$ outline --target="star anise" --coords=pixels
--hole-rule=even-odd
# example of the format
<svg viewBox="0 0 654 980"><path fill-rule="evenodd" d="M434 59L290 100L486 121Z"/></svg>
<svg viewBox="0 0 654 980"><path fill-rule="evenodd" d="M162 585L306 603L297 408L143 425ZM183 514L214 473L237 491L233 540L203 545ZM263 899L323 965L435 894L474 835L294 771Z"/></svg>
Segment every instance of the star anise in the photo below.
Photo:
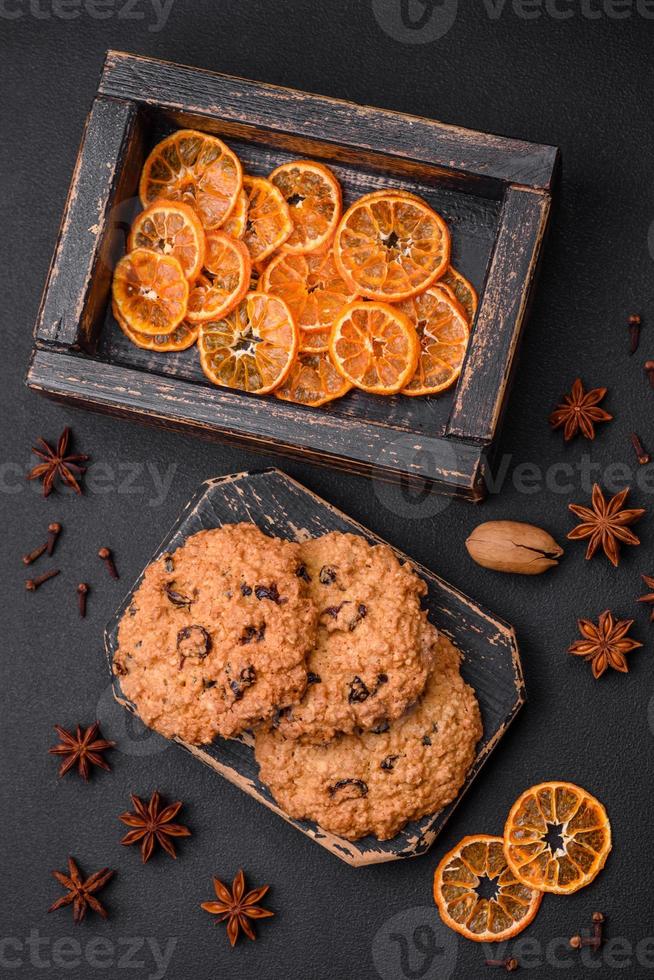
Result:
<svg viewBox="0 0 654 980"><path fill-rule="evenodd" d="M227 935L233 948L241 930L252 940L256 940L256 935L249 920L255 920L274 916L274 912L261 907L257 904L269 890L268 884L245 893L245 877L242 868L234 878L231 890L218 879L213 877L213 883L218 901L206 902L201 904L202 909L218 917L215 924L227 921Z"/></svg>
<svg viewBox="0 0 654 980"><path fill-rule="evenodd" d="M645 509L622 509L630 490L626 487L607 502L599 485L595 483L592 493L592 509L581 505L570 504L569 509L583 521L566 536L571 540L589 539L586 555L586 559L590 559L601 546L612 564L617 567L619 560L619 543L639 545L641 540L626 527L636 522L646 513Z"/></svg>
<svg viewBox="0 0 654 980"><path fill-rule="evenodd" d="M647 603L652 605L651 620L654 623L654 577L642 574L643 581L648 588L653 591L643 596L638 599L639 602Z"/></svg>
<svg viewBox="0 0 654 980"><path fill-rule="evenodd" d="M68 894L63 896L53 903L47 912L51 912L73 903L73 921L77 924L83 920L88 907L106 919L108 915L107 911L96 897L95 893L105 886L115 873L114 870L106 868L97 871L85 880L82 879L79 869L73 858L69 856L68 861L69 875L53 870L52 875L68 890Z"/></svg>
<svg viewBox="0 0 654 980"><path fill-rule="evenodd" d="M29 480L39 479L43 480L43 494L46 498L52 491L57 476L78 494L82 492L77 479L86 471L86 467L80 465L91 458L85 454L67 454L70 438L70 428L66 426L58 441L55 450L40 436L37 440L37 445L32 447L32 452L43 461L35 466L28 475Z"/></svg>
<svg viewBox="0 0 654 980"><path fill-rule="evenodd" d="M101 754L108 749L114 748L116 743L96 736L101 735L98 723L96 722L84 730L78 724L75 735L60 726L54 725L55 729L62 740L59 744L48 749L49 753L54 755L67 756L62 762L59 769L59 776L63 776L77 764L79 774L87 782L91 764L110 772L110 767Z"/></svg>
<svg viewBox="0 0 654 980"><path fill-rule="evenodd" d="M569 649L570 654L581 656L591 664L593 675L597 680L610 667L620 672L629 672L625 654L644 645L640 642L630 639L626 635L633 624L633 620L616 620L611 612L607 610L601 614L597 625L587 620L580 620L577 625L584 639L576 641Z"/></svg>
<svg viewBox="0 0 654 980"><path fill-rule="evenodd" d="M607 394L607 388L596 388L585 392L580 378L574 382L570 393L563 396L563 401L549 417L550 425L555 429L564 427L564 438L567 442L580 432L589 440L595 439L595 432L594 423L600 421L609 421L614 417L597 406Z"/></svg>
<svg viewBox="0 0 654 980"><path fill-rule="evenodd" d="M137 796L131 794L131 800L136 812L124 812L118 817L122 822L133 829L120 840L123 845L130 845L141 841L141 851L143 864L151 857L156 841L173 858L177 857L171 837L191 837L191 831L185 826L172 822L183 805L181 800L162 808L159 791L155 791L147 805Z"/></svg>

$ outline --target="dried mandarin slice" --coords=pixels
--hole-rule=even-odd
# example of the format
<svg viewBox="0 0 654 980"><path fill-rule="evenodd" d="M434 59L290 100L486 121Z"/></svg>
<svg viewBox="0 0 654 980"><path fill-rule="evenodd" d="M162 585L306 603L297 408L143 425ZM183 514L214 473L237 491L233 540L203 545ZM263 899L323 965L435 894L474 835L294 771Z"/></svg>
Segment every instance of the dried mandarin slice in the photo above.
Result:
<svg viewBox="0 0 654 980"><path fill-rule="evenodd" d="M290 371L298 348L298 332L289 309L279 298L258 292L250 292L233 310L222 319L201 322L198 343L202 368L208 378L215 384L257 394L264 394L274 390L282 383Z"/></svg>
<svg viewBox="0 0 654 980"><path fill-rule="evenodd" d="M504 831L504 847L508 865L519 881L530 887L557 894L571 894L591 883L604 866L611 849L611 828L605 809L597 799L576 785L565 782L547 782L532 787L523 793L511 809Z"/></svg>
<svg viewBox="0 0 654 980"><path fill-rule="evenodd" d="M444 219L418 197L403 191L380 191L363 196L348 209L339 223L334 240L334 254L337 268L356 293L377 301L397 302L415 295L432 285L447 270L450 254L450 234Z"/></svg>
<svg viewBox="0 0 654 980"><path fill-rule="evenodd" d="M298 160L278 166L268 178L281 192L288 206L294 229L284 244L284 250L293 253L303 253L321 249L329 243L340 219L342 207L342 196L339 182L331 170L324 165L307 160Z"/></svg>
<svg viewBox="0 0 654 980"><path fill-rule="evenodd" d="M303 352L317 352L328 351L331 328L318 330L304 330L299 328L299 350Z"/></svg>
<svg viewBox="0 0 654 980"><path fill-rule="evenodd" d="M173 352L188 349L196 343L200 326L184 320L169 334L149 335L132 330L114 303L113 308L114 316L121 330L136 347L159 352Z"/></svg>
<svg viewBox="0 0 654 980"><path fill-rule="evenodd" d="M467 317L469 326L472 327L476 314L478 306L478 296L476 291L472 284L460 273L455 268L450 265L439 280L439 285L447 286L464 309Z"/></svg>
<svg viewBox="0 0 654 980"><path fill-rule="evenodd" d="M467 836L440 861L434 876L434 898L443 922L457 933L476 942L499 942L508 940L524 930L535 918L542 900L542 893L521 883L508 866L503 852L503 838L484 835Z"/></svg>
<svg viewBox="0 0 654 980"><path fill-rule="evenodd" d="M222 230L236 239L242 239L245 230L248 208L248 196L242 188L238 194L235 206L222 226Z"/></svg>
<svg viewBox="0 0 654 980"><path fill-rule="evenodd" d="M243 239L248 248L253 263L258 263L269 256L287 240L293 231L293 227L288 206L280 190L268 180L258 177L245 176L243 180L243 186L248 198L248 211Z"/></svg>
<svg viewBox="0 0 654 980"><path fill-rule="evenodd" d="M280 296L290 308L299 328L306 331L322 331L330 327L346 305L357 297L336 268L331 246L321 251L304 254L281 253L271 259L262 278L262 287L265 291Z"/></svg>
<svg viewBox="0 0 654 980"><path fill-rule="evenodd" d="M143 248L138 248L126 254L118 263L114 273L112 289L114 302L121 315L131 329L143 334L156 335L171 333L185 317L189 292L189 285L179 261L175 257Z"/></svg>
<svg viewBox="0 0 654 980"><path fill-rule="evenodd" d="M166 255L173 255L180 263L187 279L194 281L200 273L204 261L205 249L205 236L203 227L197 214L191 207L180 202L156 201L137 216L132 225L127 245L129 251L141 247L148 248Z"/></svg>
<svg viewBox="0 0 654 980"><path fill-rule="evenodd" d="M241 301L248 291L250 282L251 264L249 253L243 242L234 239L222 230L222 229L207 233L206 240L205 268L191 289L188 302L187 318L192 324L209 319L218 319L227 313Z"/></svg>
<svg viewBox="0 0 654 980"><path fill-rule="evenodd" d="M143 205L147 206L159 198L186 203L197 211L205 229L215 229L224 222L236 205L238 196L242 186L242 169L238 157L223 141L214 136L193 130L179 130L157 144L145 161L139 185L139 194Z"/></svg>
<svg viewBox="0 0 654 980"><path fill-rule="evenodd" d="M398 308L406 314L416 329L420 342L420 356L415 375L401 393L411 396L432 395L437 394L452 386L459 376L465 355L469 338L469 328L464 310L448 293L437 284L420 295L398 304Z"/></svg>
<svg viewBox="0 0 654 980"><path fill-rule="evenodd" d="M358 388L374 394L392 394L401 390L412 377L418 364L420 345L416 331L408 317L397 308L384 303L357 301L348 305L335 322L330 335L329 349L331 357L340 374Z"/></svg>
<svg viewBox="0 0 654 980"><path fill-rule="evenodd" d="M274 392L275 396L282 400L315 407L320 406L343 396L351 390L352 384L341 376L334 366L327 351L314 352L300 351L296 356L290 371L283 383Z"/></svg>

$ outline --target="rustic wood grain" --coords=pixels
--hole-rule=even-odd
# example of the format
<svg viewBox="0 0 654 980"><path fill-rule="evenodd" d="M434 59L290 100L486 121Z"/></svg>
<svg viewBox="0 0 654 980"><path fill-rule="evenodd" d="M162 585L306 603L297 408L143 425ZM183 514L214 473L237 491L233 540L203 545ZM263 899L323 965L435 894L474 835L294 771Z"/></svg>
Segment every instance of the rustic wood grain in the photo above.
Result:
<svg viewBox="0 0 654 980"><path fill-rule="evenodd" d="M309 139L326 154L330 146L338 159L342 149L381 154L426 165L466 185L473 183L488 192L501 193L501 188L491 186L496 182L520 183L535 187L550 188L557 157L556 148L471 131L420 117L363 106L339 100L116 51L108 51L99 87L101 93L176 112L203 116L221 126L224 134L237 136L254 126L271 143L279 136L290 150L289 139L295 137Z"/></svg>
<svg viewBox="0 0 654 980"><path fill-rule="evenodd" d="M271 398L254 396L209 385L199 385L176 378L168 378L87 358L76 357L46 350L35 351L27 378L31 387L56 399L117 415L131 417L147 424L172 426L216 440L231 441L266 453L279 452L367 475L397 481L404 478L422 488L426 480L443 493L479 499L483 492L481 477L483 453L479 446L397 430L385 424L344 419L326 411L310 410Z"/></svg>
<svg viewBox="0 0 654 980"><path fill-rule="evenodd" d="M60 231L38 314L35 332L36 339L68 348L92 350L96 339L95 328L106 306L115 259L115 239L108 219L111 209L119 204L124 193L133 193L136 171L133 161L142 161L139 145L142 141L138 109L132 102L98 97L94 102L87 120L70 187Z"/></svg>
<svg viewBox="0 0 654 980"><path fill-rule="evenodd" d="M361 866L416 856L428 850L523 704L526 695L514 630L424 567L412 563L428 585L427 607L430 620L457 645L464 655L462 670L465 680L475 688L482 713L484 733L472 768L456 801L439 812L411 823L392 840L381 842L370 836L353 843L324 831L313 822L292 820L275 802L266 786L259 781L250 735L238 740L217 739L209 746L193 746L177 740L182 747L348 864ZM383 540L278 470L269 470L259 473L243 473L208 481L198 490L152 558L179 547L191 533L239 521L252 521L267 533L300 541L334 530L361 534L374 544ZM116 645L118 624L140 581L140 576L105 631L106 654L111 665ZM121 694L118 678L114 678L115 697L131 711L135 709ZM397 550L400 559L411 560Z"/></svg>
<svg viewBox="0 0 654 980"><path fill-rule="evenodd" d="M549 218L551 199L549 194L520 187L510 187L505 195L497 240L476 322L474 333L457 387L455 401L447 429L447 436L476 439L484 443L490 443L497 432L501 415L506 402L516 352L534 282L539 257Z"/></svg>

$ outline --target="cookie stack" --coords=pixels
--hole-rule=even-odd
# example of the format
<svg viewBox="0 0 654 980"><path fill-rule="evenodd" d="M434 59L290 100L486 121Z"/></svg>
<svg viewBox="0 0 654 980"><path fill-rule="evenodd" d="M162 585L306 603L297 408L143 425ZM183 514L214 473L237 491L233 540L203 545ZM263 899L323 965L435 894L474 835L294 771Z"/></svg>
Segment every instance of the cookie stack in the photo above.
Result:
<svg viewBox="0 0 654 980"><path fill-rule="evenodd" d="M459 651L429 623L421 604L426 584L385 545L371 545L362 537L334 532L299 544L268 536L251 524L236 524L194 534L173 554L164 556L149 566L120 625L114 667L124 694L134 702L143 721L158 732L199 745L254 729L256 757L264 780L283 809L292 817L317 821L324 829L353 840L370 833L383 840L394 836L408 821L437 811L455 798L472 763L482 730L476 696L459 675Z"/></svg>

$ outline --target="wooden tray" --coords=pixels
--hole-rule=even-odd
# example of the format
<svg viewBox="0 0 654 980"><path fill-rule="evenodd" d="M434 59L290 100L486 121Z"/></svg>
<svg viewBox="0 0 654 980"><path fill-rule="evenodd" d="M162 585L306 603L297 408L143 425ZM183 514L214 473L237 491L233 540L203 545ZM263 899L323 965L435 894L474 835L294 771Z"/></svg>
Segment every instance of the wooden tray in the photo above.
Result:
<svg viewBox="0 0 654 980"><path fill-rule="evenodd" d="M370 836L353 843L322 830L316 823L291 819L275 802L266 786L259 781L250 736L237 740L216 739L210 746L197 747L176 739L191 754L281 816L347 863L359 866L416 856L429 849L458 803L523 704L525 692L518 649L513 629L501 622L424 567L411 562L428 584L426 604L430 620L453 641L464 654L463 677L475 688L482 713L484 733L474 763L457 800L439 812L412 823L390 841L381 842ZM191 533L229 523L249 521L278 536L299 540L336 530L361 534L373 543L381 539L277 469L257 473L242 473L209 481L200 487L152 559L179 547ZM140 575L105 631L106 653L111 666L117 643L118 625L141 579ZM115 698L131 712L136 709L121 693L119 679L113 676ZM407 557L396 550L399 558Z"/></svg>
<svg viewBox="0 0 654 980"><path fill-rule="evenodd" d="M550 195L559 152L554 148L481 134L423 119L126 54L110 50L86 126L37 323L27 384L51 397L119 415L296 456L395 481L403 479L476 500L485 495L484 476L496 436L550 210ZM112 269L123 251L129 223L140 206L136 198L139 173L146 155L157 140L180 126L204 129L228 140L251 173L266 175L280 163L303 155L329 163L342 183L346 205L363 193L385 187L408 189L422 196L446 218L453 235L453 263L476 285L481 301L467 358L457 386L438 398L380 398L355 391L329 406L314 409L213 387L202 374L196 349L167 356L137 349L124 338L113 318L108 301Z"/></svg>

